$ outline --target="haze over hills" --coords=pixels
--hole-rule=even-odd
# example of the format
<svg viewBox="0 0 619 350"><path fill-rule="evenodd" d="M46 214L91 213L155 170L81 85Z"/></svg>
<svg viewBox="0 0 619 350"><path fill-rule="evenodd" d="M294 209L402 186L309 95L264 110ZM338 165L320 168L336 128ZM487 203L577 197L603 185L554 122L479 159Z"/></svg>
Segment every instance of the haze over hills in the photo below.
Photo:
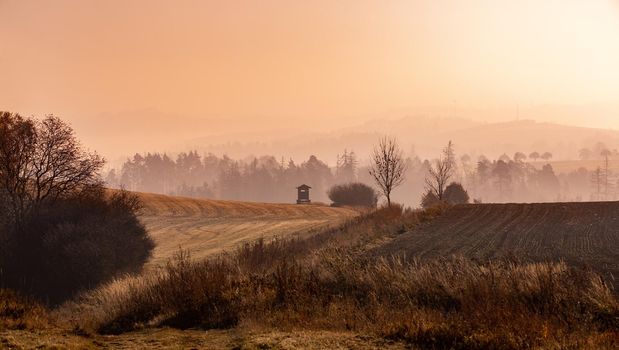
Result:
<svg viewBox="0 0 619 350"><path fill-rule="evenodd" d="M440 152L441 147L451 138L456 144L458 154L484 155L494 159L504 153L511 156L515 152L552 152L555 160L573 160L578 158L578 149L585 147L591 148L598 142L603 142L611 149L619 148L619 133L615 127L613 120L619 120L619 106L610 105L574 106L545 106L504 109L475 109L455 106L447 107L405 108L373 114L325 117L254 115L250 119L223 115L189 115L182 112L165 112L152 108L99 114L88 117L67 117L78 133L83 136L84 146L101 153L115 166L136 153L156 152L173 154L191 150L219 155L227 154L236 160L247 156L273 155L277 157L292 158L299 163L313 154L333 165L337 154L345 149L354 150L364 162L380 134L398 135L404 149L409 153L413 151L422 158L431 158Z"/></svg>
<svg viewBox="0 0 619 350"><path fill-rule="evenodd" d="M406 151L411 155L418 155L422 158L431 158L437 156L449 139L453 141L459 154L467 153L475 157L482 155L494 159L505 153L511 156L516 152L552 152L554 160L572 160L578 158L578 151L582 148L590 148L600 141L613 150L619 146L619 131L565 125L527 120L491 123L479 122L461 118L433 118L420 116L386 120L373 120L351 127L323 133L315 132L303 132L302 125L297 130L267 131L252 133L222 134L193 139L178 147L219 154L227 154L234 158L266 154L303 161L312 154L334 165L337 153L346 149L355 151L360 157L361 162L365 162L378 138L382 135L396 135Z"/></svg>

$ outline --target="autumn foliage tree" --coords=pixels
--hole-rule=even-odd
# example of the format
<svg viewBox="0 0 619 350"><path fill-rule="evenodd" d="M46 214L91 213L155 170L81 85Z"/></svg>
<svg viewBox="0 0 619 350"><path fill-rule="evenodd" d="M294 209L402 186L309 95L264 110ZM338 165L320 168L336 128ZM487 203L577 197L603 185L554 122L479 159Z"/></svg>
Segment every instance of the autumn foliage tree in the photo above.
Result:
<svg viewBox="0 0 619 350"><path fill-rule="evenodd" d="M0 116L0 178L2 190L9 199L11 217L19 224L28 215L38 210L43 203L53 203L64 197L76 195L102 184L98 173L104 163L103 159L95 153L90 154L82 151L70 127L57 117L49 116L42 120L26 119L17 114L2 112Z"/></svg>
<svg viewBox="0 0 619 350"><path fill-rule="evenodd" d="M85 152L77 140L71 127L56 116L48 116L41 120L30 118L7 112L0 112L0 211L2 230L0 252L0 284L32 294L51 302L58 302L86 287L93 286L118 274L138 271L150 255L153 243L137 216L139 202L136 197L124 192L109 195L103 187L99 172L105 162L98 154Z"/></svg>

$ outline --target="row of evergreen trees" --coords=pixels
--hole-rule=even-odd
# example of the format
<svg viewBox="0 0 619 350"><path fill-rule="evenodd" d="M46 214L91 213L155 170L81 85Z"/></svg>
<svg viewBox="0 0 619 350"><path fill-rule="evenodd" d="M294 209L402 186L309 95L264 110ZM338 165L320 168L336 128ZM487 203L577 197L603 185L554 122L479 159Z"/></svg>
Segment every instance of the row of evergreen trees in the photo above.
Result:
<svg viewBox="0 0 619 350"><path fill-rule="evenodd" d="M312 198L319 201L327 201L327 189L334 184L353 181L357 178L357 161L354 153L346 151L339 157L335 172L325 163L313 155L299 165L292 161L277 160L274 156L265 156L240 160L234 160L226 156L220 157L210 154L203 157L196 152L180 153L175 160L166 154L150 153L143 155L138 154L124 163L120 171L111 170L105 178L108 186L131 190L183 196L266 202L294 202L296 194L295 188L305 182L313 187Z"/></svg>

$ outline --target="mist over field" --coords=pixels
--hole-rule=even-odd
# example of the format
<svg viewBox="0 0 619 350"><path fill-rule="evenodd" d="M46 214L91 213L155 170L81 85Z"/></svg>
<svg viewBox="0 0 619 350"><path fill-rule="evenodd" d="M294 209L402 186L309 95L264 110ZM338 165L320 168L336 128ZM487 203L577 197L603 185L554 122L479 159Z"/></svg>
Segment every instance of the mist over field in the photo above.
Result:
<svg viewBox="0 0 619 350"><path fill-rule="evenodd" d="M484 202L538 202L611 200L618 197L619 153L619 131L523 120L491 123L451 117L427 117L419 116L369 121L328 133L305 131L303 123L295 130L251 132L195 138L184 146L164 148L160 151L135 152L110 164L106 179L110 187L193 197L292 203L296 200L296 187L304 183L313 187L312 199L329 204L327 190L333 185L356 181L375 186L369 172L370 156L378 139L384 135L396 137L402 148L408 167L403 185L394 191L396 201L412 207L420 205L429 168L450 140L455 146L457 168L452 180L463 184L473 199Z"/></svg>
<svg viewBox="0 0 619 350"><path fill-rule="evenodd" d="M556 0L210 0L54 1L0 0L0 349L417 349L448 350L619 349L619 0L574 1Z"/></svg>

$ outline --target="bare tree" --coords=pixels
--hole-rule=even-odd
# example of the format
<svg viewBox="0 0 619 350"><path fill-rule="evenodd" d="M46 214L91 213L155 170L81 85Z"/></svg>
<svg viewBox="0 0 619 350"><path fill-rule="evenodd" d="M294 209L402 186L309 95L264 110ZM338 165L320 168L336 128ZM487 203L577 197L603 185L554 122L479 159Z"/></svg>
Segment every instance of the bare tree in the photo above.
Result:
<svg viewBox="0 0 619 350"><path fill-rule="evenodd" d="M403 153L395 138L384 137L380 139L379 144L375 147L371 158L372 162L369 172L379 187L382 193L386 197L388 206L391 207L391 193L393 189L401 185L405 180L406 164L404 160Z"/></svg>
<svg viewBox="0 0 619 350"><path fill-rule="evenodd" d="M432 164L428 171L428 175L425 180L426 188L428 192L432 192L439 200L444 200L444 192L450 180L454 174L456 165L455 160L455 154L452 140L448 144L443 150L441 157Z"/></svg>
<svg viewBox="0 0 619 350"><path fill-rule="evenodd" d="M601 151L601 156L604 157L604 167L602 171L603 182L604 186L604 200L608 200L610 197L610 188L612 185L609 180L609 177L612 176L611 169L610 171L609 164L609 158L612 154L612 152L607 149L605 149Z"/></svg>
<svg viewBox="0 0 619 350"><path fill-rule="evenodd" d="M18 222L29 212L37 209L43 201L53 202L66 195L74 195L81 190L101 185L99 172L105 161L96 154L91 154L84 152L75 137L71 127L58 118L50 115L40 121L5 112L0 112L0 192L7 197L11 217Z"/></svg>
<svg viewBox="0 0 619 350"><path fill-rule="evenodd" d="M602 168L598 166L592 173L591 176L591 183L593 188L592 199L593 200L601 200L602 196L602 188L604 180L603 179L604 177Z"/></svg>

